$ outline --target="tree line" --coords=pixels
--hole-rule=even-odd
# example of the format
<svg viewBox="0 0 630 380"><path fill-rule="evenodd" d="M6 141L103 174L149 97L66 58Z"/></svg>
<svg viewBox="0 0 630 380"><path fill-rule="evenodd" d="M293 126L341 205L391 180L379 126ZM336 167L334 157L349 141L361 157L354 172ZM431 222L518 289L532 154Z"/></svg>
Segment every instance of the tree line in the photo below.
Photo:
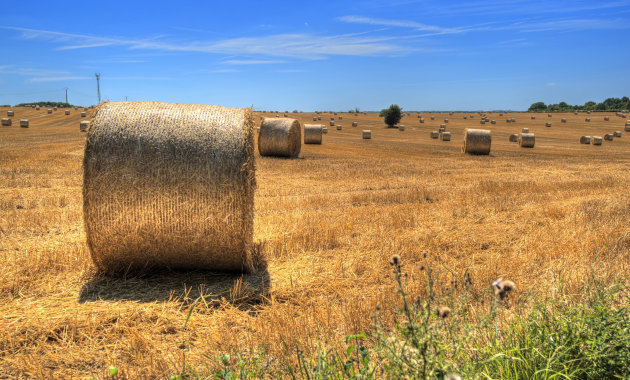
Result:
<svg viewBox="0 0 630 380"><path fill-rule="evenodd" d="M583 111L621 111L630 109L630 99L626 96L619 98L609 98L600 103L597 103L593 101L589 101L582 105L570 105L565 102L561 102L557 104L551 104L547 105L543 102L536 102L531 105L528 110L530 112L560 112Z"/></svg>

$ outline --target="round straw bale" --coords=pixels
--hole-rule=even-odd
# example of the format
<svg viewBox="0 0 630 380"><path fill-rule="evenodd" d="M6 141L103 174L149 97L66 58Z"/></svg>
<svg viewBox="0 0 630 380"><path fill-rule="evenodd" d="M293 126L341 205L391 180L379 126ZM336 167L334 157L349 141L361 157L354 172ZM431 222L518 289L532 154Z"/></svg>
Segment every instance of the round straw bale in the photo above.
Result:
<svg viewBox="0 0 630 380"><path fill-rule="evenodd" d="M20 120L20 127L25 128L29 128L29 120L22 119L24 120Z"/></svg>
<svg viewBox="0 0 630 380"><path fill-rule="evenodd" d="M277 118L279 118L279 115L277 114L274 116Z"/></svg>
<svg viewBox="0 0 630 380"><path fill-rule="evenodd" d="M342 130L342 125L337 125L336 128L336 130Z"/></svg>
<svg viewBox="0 0 630 380"><path fill-rule="evenodd" d="M502 117L505 115L502 113L500 113L499 116Z"/></svg>
<svg viewBox="0 0 630 380"><path fill-rule="evenodd" d="M334 121L330 121L329 124L331 126L335 126L335 122Z"/></svg>
<svg viewBox="0 0 630 380"><path fill-rule="evenodd" d="M578 114L577 110L575 113L574 111L574 115L578 115Z"/></svg>
<svg viewBox="0 0 630 380"><path fill-rule="evenodd" d="M1 123L2 126L11 126L12 124L12 120L9 118L2 118Z"/></svg>
<svg viewBox="0 0 630 380"><path fill-rule="evenodd" d="M358 122L354 121L356 122L352 122L352 127L357 127L358 126Z"/></svg>
<svg viewBox="0 0 630 380"><path fill-rule="evenodd" d="M425 122L424 118L421 118L420 121L420 123L424 123Z"/></svg>
<svg viewBox="0 0 630 380"><path fill-rule="evenodd" d="M53 110L52 109L48 109L47 112L48 114L52 114Z"/></svg>
<svg viewBox="0 0 630 380"><path fill-rule="evenodd" d="M304 124L304 144L321 144L322 142L323 125L315 124Z"/></svg>
<svg viewBox="0 0 630 380"><path fill-rule="evenodd" d="M531 120L535 120L535 116L531 116Z"/></svg>
<svg viewBox="0 0 630 380"><path fill-rule="evenodd" d="M53 107L53 110L56 111L57 111L58 108L57 107Z"/></svg>
<svg viewBox="0 0 630 380"><path fill-rule="evenodd" d="M604 135L604 140L609 141L613 141L614 137L614 135L609 133Z"/></svg>
<svg viewBox="0 0 630 380"><path fill-rule="evenodd" d="M548 117L552 117L552 116L551 112L549 115L548 113Z"/></svg>
<svg viewBox="0 0 630 380"><path fill-rule="evenodd" d="M509 119L506 119L507 124L508 123L511 123L511 119L507 118Z"/></svg>
<svg viewBox="0 0 630 380"><path fill-rule="evenodd" d="M318 116L317 119L319 121L321 121L321 116Z"/></svg>
<svg viewBox="0 0 630 380"><path fill-rule="evenodd" d="M342 120L343 117L342 116L338 116L338 119L341 120Z"/></svg>
<svg viewBox="0 0 630 380"><path fill-rule="evenodd" d="M261 156L295 157L299 154L301 147L301 127L299 122L295 119L288 118L282 119L265 118L262 123L260 133L258 137L258 148Z"/></svg>
<svg viewBox="0 0 630 380"><path fill-rule="evenodd" d="M444 123L448 123L449 121L449 119L444 119Z"/></svg>
<svg viewBox="0 0 630 380"><path fill-rule="evenodd" d="M496 124L496 120L491 120L491 124Z"/></svg>
<svg viewBox="0 0 630 380"><path fill-rule="evenodd" d="M552 123L550 122L548 122L544 125L547 127L551 127L552 125Z"/></svg>
<svg viewBox="0 0 630 380"><path fill-rule="evenodd" d="M97 267L108 273L118 273L133 269L152 267L207 269L219 271L253 271L252 247L255 180L255 166L253 136L253 116L251 110L205 105L196 105L149 102L113 102L100 104L87 136L83 166L83 201L84 221L88 248Z"/></svg>
<svg viewBox="0 0 630 380"><path fill-rule="evenodd" d="M435 117L433 116L431 116L431 120L435 120Z"/></svg>
<svg viewBox="0 0 630 380"><path fill-rule="evenodd" d="M40 110L40 107L38 106L34 109L39 110Z"/></svg>
<svg viewBox="0 0 630 380"><path fill-rule="evenodd" d="M592 140L592 145L602 145L602 137L600 136L593 136L591 142Z"/></svg>
<svg viewBox="0 0 630 380"><path fill-rule="evenodd" d="M371 130L363 130L362 133L362 138L365 139L371 139Z"/></svg>
<svg viewBox="0 0 630 380"><path fill-rule="evenodd" d="M590 118L586 118L585 120L586 122L590 122L592 120Z"/></svg>
<svg viewBox="0 0 630 380"><path fill-rule="evenodd" d="M441 135L441 140L444 141L450 141L451 139L451 133L449 132L442 132Z"/></svg>
<svg viewBox="0 0 630 380"><path fill-rule="evenodd" d="M628 124L624 127L624 131L629 132L630 132L630 124Z"/></svg>
<svg viewBox="0 0 630 380"><path fill-rule="evenodd" d="M591 136L581 136L580 139L580 144L590 144L591 142Z"/></svg>
<svg viewBox="0 0 630 380"><path fill-rule="evenodd" d="M13 117L14 115L14 111L9 111L11 110L7 111L7 116L9 117Z"/></svg>
<svg viewBox="0 0 630 380"><path fill-rule="evenodd" d="M288 117L288 114L286 113L285 112L283 116L286 118Z"/></svg>
<svg viewBox="0 0 630 380"><path fill-rule="evenodd" d="M438 139L439 137L439 131L433 131L430 133L430 137L433 139Z"/></svg>
<svg viewBox="0 0 630 380"><path fill-rule="evenodd" d="M483 125L485 125L485 120L480 120L480 124Z"/></svg>
<svg viewBox="0 0 630 380"><path fill-rule="evenodd" d="M566 123L567 121L567 119L566 118L562 118L561 121L562 123Z"/></svg>
<svg viewBox="0 0 630 380"><path fill-rule="evenodd" d="M313 121L317 121L317 117L313 117L312 119Z"/></svg>
<svg viewBox="0 0 630 380"><path fill-rule="evenodd" d="M80 124L80 132L87 132L89 128L89 121L81 121Z"/></svg>
<svg viewBox="0 0 630 380"><path fill-rule="evenodd" d="M70 115L70 110L65 110L65 115Z"/></svg>
<svg viewBox="0 0 630 380"><path fill-rule="evenodd" d="M522 128L522 133L529 133L529 128Z"/></svg>
<svg viewBox="0 0 630 380"><path fill-rule="evenodd" d="M519 136L518 142L520 147L527 148L533 148L535 144L535 137L534 133L521 133Z"/></svg>
<svg viewBox="0 0 630 380"><path fill-rule="evenodd" d="M330 120L333 121L335 120L334 117L331 117Z"/></svg>
<svg viewBox="0 0 630 380"><path fill-rule="evenodd" d="M609 121L610 117L609 119L609 116L605 116L604 119L605 121Z"/></svg>
<svg viewBox="0 0 630 380"><path fill-rule="evenodd" d="M509 137L509 141L512 142L518 142L519 136L518 134L511 134Z"/></svg>
<svg viewBox="0 0 630 380"><path fill-rule="evenodd" d="M86 112L81 112L81 117L86 117L87 116Z"/></svg>
<svg viewBox="0 0 630 380"><path fill-rule="evenodd" d="M323 134L327 134L328 130L329 129L325 126L323 126L322 131Z"/></svg>
<svg viewBox="0 0 630 380"><path fill-rule="evenodd" d="M466 128L464 132L464 141L462 149L464 153L479 155L487 155L490 153L491 145L491 130L475 129L470 129Z"/></svg>
<svg viewBox="0 0 630 380"><path fill-rule="evenodd" d="M463 119L466 120L468 118L465 114L465 116L463 116Z"/></svg>
<svg viewBox="0 0 630 380"><path fill-rule="evenodd" d="M399 125L398 129L400 130L398 131L404 131L405 129L405 125Z"/></svg>

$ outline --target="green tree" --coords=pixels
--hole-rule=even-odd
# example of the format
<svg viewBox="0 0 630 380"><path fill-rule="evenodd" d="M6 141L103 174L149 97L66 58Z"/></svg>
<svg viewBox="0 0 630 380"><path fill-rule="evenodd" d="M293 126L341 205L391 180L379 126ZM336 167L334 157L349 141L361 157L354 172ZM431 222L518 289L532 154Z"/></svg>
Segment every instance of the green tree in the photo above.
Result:
<svg viewBox="0 0 630 380"><path fill-rule="evenodd" d="M380 115L382 117L384 117L384 122L389 126L387 127L392 127L397 124L401 120L402 114L402 108L395 104L391 104L389 108L381 110Z"/></svg>
<svg viewBox="0 0 630 380"><path fill-rule="evenodd" d="M531 105L528 110L530 112L541 112L546 111L547 107L544 102L536 102Z"/></svg>

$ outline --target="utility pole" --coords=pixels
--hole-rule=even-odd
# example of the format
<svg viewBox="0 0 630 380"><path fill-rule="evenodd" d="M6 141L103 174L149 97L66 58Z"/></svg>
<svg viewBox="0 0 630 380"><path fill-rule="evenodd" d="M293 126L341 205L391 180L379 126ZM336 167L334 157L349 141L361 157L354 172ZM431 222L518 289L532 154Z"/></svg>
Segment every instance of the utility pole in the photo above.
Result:
<svg viewBox="0 0 630 380"><path fill-rule="evenodd" d="M100 89L100 73L95 73L96 80L97 84L98 104L100 104L101 100Z"/></svg>
<svg viewBox="0 0 630 380"><path fill-rule="evenodd" d="M68 104L68 88L65 88L65 103Z"/></svg>

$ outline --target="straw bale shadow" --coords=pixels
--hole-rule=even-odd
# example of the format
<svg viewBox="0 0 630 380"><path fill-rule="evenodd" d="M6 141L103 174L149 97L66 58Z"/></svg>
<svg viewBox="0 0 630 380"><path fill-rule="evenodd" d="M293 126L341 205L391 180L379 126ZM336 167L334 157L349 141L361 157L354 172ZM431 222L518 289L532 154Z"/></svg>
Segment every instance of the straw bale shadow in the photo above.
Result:
<svg viewBox="0 0 630 380"><path fill-rule="evenodd" d="M114 277L99 273L94 273L82 287L79 296L79 303L85 303L103 301L167 302L191 303L199 297L203 296L206 304L217 305L226 302L239 306L244 306L261 303L271 291L271 283L266 261L258 257L256 265L257 270L253 273L222 273L207 271L180 271L170 270L154 271Z"/></svg>

